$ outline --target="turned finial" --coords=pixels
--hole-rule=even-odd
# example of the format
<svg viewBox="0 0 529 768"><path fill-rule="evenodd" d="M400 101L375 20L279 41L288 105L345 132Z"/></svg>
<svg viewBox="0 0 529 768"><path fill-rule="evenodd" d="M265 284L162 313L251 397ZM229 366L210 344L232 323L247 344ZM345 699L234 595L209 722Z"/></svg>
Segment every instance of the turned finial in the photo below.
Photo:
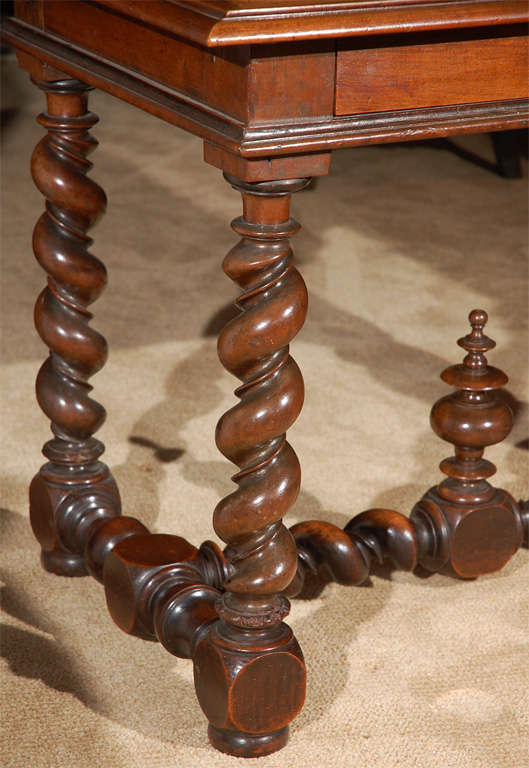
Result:
<svg viewBox="0 0 529 768"><path fill-rule="evenodd" d="M463 362L465 366L475 372L483 370L487 367L487 360L483 353L488 351L496 346L496 343L491 339L483 334L483 329L488 319L487 313L483 310L476 309L471 311L468 318L472 329L471 333L458 340L458 344L465 349L468 353Z"/></svg>
<svg viewBox="0 0 529 768"><path fill-rule="evenodd" d="M497 471L492 463L482 458L485 447L502 441L510 432L512 425L512 412L504 400L498 397L498 390L509 380L502 370L489 366L484 353L495 347L495 342L482 333L488 318L486 311L477 309L470 312L469 319L472 331L457 342L467 353L462 364L450 366L441 375L442 380L457 388L455 392L439 400L434 406L431 413L431 423L433 430L441 437L455 446L455 457L441 461L440 469L449 477L438 488L440 496L448 501L459 503L485 501L493 495L494 490L485 480Z"/></svg>
<svg viewBox="0 0 529 768"><path fill-rule="evenodd" d="M459 389L471 392L485 392L499 389L508 382L508 378L504 372L489 365L484 353L496 347L496 342L484 334L483 329L488 319L487 313L483 310L476 309L471 311L468 318L472 329L471 333L459 339L457 343L467 352L462 364L451 366L443 371L441 375L442 380Z"/></svg>
<svg viewBox="0 0 529 768"><path fill-rule="evenodd" d="M492 487L487 480L497 471L495 465L483 458L484 448L502 441L510 432L513 419L511 409L498 392L509 380L503 371L489 365L484 353L495 347L495 342L484 334L483 330L488 318L486 312L476 309L469 314L472 331L457 342L467 353L462 364L450 366L441 375L442 380L456 388L452 393L438 400L432 409L430 419L433 430L443 439L454 445L455 455L442 461L440 467L446 478L436 487L430 489L412 511L411 520L415 523L420 522L434 533L433 544L421 559L421 565L432 571L447 570L464 578L471 578L500 569L522 544L523 519L514 500L506 491Z"/></svg>

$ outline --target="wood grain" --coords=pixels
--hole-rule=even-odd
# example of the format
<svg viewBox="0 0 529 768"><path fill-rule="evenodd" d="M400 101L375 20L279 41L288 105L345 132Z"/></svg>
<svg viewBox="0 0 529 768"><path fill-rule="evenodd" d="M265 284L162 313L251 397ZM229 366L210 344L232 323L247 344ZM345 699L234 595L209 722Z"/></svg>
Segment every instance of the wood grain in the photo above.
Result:
<svg viewBox="0 0 529 768"><path fill-rule="evenodd" d="M527 39L522 36L496 39L358 50L339 51L337 56L336 99L335 114L340 115L463 104L473 101L484 102L526 98L529 94Z"/></svg>
<svg viewBox="0 0 529 768"><path fill-rule="evenodd" d="M43 28L44 22L44 0L14 0L14 10L16 17L35 27Z"/></svg>
<svg viewBox="0 0 529 768"><path fill-rule="evenodd" d="M331 116L333 112L336 57L334 42L314 42L310 44L305 43L277 46L252 46L248 71L248 116L250 124L269 123L279 119L305 119L313 117Z"/></svg>
<svg viewBox="0 0 529 768"><path fill-rule="evenodd" d="M409 518L388 509L373 509L356 516L343 531L321 521L302 522L288 532L282 521L300 491L300 463L285 437L303 407L303 379L288 347L304 323L307 307L306 287L294 265L289 239L299 227L289 214L290 194L305 187L309 176L328 173L331 151L341 147L519 127L528 123L525 45L526 30L513 27L529 18L526 2L486 0L268 0L93 0L16 0L15 16L4 24L3 38L16 47L19 62L46 93L49 110L38 118L47 133L33 154L33 178L46 199L46 211L35 227L34 251L49 280L36 306L36 325L51 354L38 375L37 396L55 432L43 451L49 460L30 484L31 521L47 569L63 575L91 574L104 582L110 614L125 632L160 641L174 655L193 659L196 694L209 722L209 739L217 749L242 757L258 757L282 748L306 694L303 654L290 628L282 621L289 613L288 595L315 596L328 581L357 585L384 559L408 571L418 564L470 578L500 568L529 536L529 509L487 483L495 468L482 458L483 448L505 438L510 428L509 414L496 391L507 377L487 365L483 353L494 344L481 333L487 316L479 310L471 314L472 333L460 341L468 354L462 365L449 368L442 376L458 390L433 406L432 427L455 447L455 456L440 464L447 478L425 494ZM197 549L176 535L150 534L140 521L120 515L119 492L107 467L99 460L104 446L93 437L105 416L104 408L90 396L89 378L105 363L106 341L90 324L89 308L105 285L105 268L92 253L88 232L105 209L104 191L90 179L88 156L97 143L89 132L98 118L87 110L87 90L94 86L204 139L204 159L221 169L243 198L243 215L231 224L241 238L224 260L224 271L241 288L237 314L222 331L218 346L221 362L239 381L236 403L219 419L216 446L237 468L234 491L219 501L214 514L214 529L227 546L223 554L212 541Z"/></svg>
<svg viewBox="0 0 529 768"><path fill-rule="evenodd" d="M286 590L288 597L316 598L329 582L345 585L359 585L365 582L374 568L385 563L393 569L411 571L419 565L432 572L442 572L461 578L474 578L501 569L520 547L529 543L529 517L527 507L523 502L517 503L507 491L490 486L487 479L495 473L496 467L483 457L484 448L504 440L512 428L512 412L498 390L509 380L502 371L489 365L483 353L493 348L496 342L482 334L488 315L482 310L474 310L468 315L473 330L457 342L467 353L462 365L449 366L442 374L441 379L457 388L455 392L438 400L431 411L431 425L436 433L455 446L455 457L444 460L439 467L447 477L436 487L430 489L415 506L409 518L396 511L380 508L367 510L352 518L343 531L331 523L315 520L298 523L291 528L298 550L298 568L295 578Z"/></svg>
<svg viewBox="0 0 529 768"><path fill-rule="evenodd" d="M111 7L116 11L209 47L324 39L427 30L487 26L505 23L523 23L529 19L529 10L525 0L438 0L426 3L422 0L375 0L359 2L305 2L301 4L290 2L276 4L268 2L244 3L224 2L212 3L199 0L167 1L157 0L98 0L99 4Z"/></svg>
<svg viewBox="0 0 529 768"><path fill-rule="evenodd" d="M47 570L64 575L83 575L87 572L75 530L70 536L71 522L82 516L93 521L120 514L119 492L107 466L100 461L105 446L93 436L107 417L104 407L89 395L92 387L87 381L106 363L107 345L105 338L88 323L93 317L88 308L101 294L108 280L105 266L89 250L93 242L87 234L107 208L105 192L87 174L92 165L88 157L98 144L89 131L99 118L87 109L89 87L76 80L37 83L46 93L47 109L37 120L48 131L35 147L31 163L33 181L46 199L46 209L37 222L33 235L33 249L38 262L47 274L47 285L40 294L35 305L35 325L50 354L37 374L36 392L39 405L50 420L53 438L45 444L43 452L48 460L33 479L30 489L30 512L32 528L42 547L42 563ZM62 534L57 514L65 521Z"/></svg>
<svg viewBox="0 0 529 768"><path fill-rule="evenodd" d="M252 182L278 180L305 177L321 176L326 175L330 172L331 156L330 152L298 154L300 155L272 157L260 159L248 159L226 151L219 147L204 141L204 161L242 180Z"/></svg>
<svg viewBox="0 0 529 768"><path fill-rule="evenodd" d="M455 134L511 129L526 126L529 121L529 106L526 100L501 101L489 104L473 103L456 107L439 107L351 116L333 117L302 121L279 121L271 125L240 126L216 114L202 110L199 105L183 101L180 94L161 87L130 70L44 35L13 20L6 20L2 37L16 48L20 65L33 76L40 78L44 62L67 74L103 90L148 112L243 157L253 158L326 151L352 146L430 138Z"/></svg>
<svg viewBox="0 0 529 768"><path fill-rule="evenodd" d="M246 48L207 51L193 43L146 26L135 20L113 13L111 8L103 8L84 2L72 2L68 0L55 0L45 4L44 13L46 29L74 43L147 77L155 79L158 83L167 85L193 100L200 101L204 109L215 110L242 120L246 117L247 64L248 54Z"/></svg>
<svg viewBox="0 0 529 768"><path fill-rule="evenodd" d="M200 703L209 720L209 739L217 749L236 755L262 756L285 745L289 725L301 708L305 694L305 670L302 653L289 627L281 621L288 615L290 605L283 593L297 572L296 542L281 521L297 498L300 484L300 467L295 452L286 439L286 433L300 414L304 393L302 374L289 352L289 345L303 325L307 309L307 289L295 266L289 238L299 230L299 224L290 217L290 195L308 186L309 178L251 183L225 175L226 180L243 195L243 215L232 222L232 227L241 238L224 259L223 270L242 289L235 306L241 311L221 331L218 342L219 357L224 367L241 381L235 392L239 401L220 418L216 431L216 447L239 469L232 479L238 487L217 504L213 518L215 532L227 545L225 552L228 575L217 608L220 619L197 647L195 659L195 685Z"/></svg>

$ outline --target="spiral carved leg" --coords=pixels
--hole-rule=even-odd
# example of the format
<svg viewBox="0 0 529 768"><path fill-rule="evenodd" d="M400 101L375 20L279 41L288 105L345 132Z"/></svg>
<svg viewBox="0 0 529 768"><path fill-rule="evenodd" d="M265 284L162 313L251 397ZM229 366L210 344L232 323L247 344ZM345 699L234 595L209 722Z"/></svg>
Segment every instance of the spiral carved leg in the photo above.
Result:
<svg viewBox="0 0 529 768"><path fill-rule="evenodd" d="M87 157L98 144L88 131L97 121L97 116L87 111L87 86L76 80L37 83L46 93L48 109L37 120L49 133L37 144L32 157L32 173L35 184L46 199L46 210L37 223L32 237L35 257L48 275L48 285L37 298L34 324L51 353L37 375L36 390L39 405L50 420L54 438L45 444L43 451L48 461L32 481L30 489L30 511L33 530L42 547L42 563L47 570L64 575L83 575L87 573L83 555L87 535L97 521L101 522L120 513L119 491L107 467L99 459L104 450L103 444L92 436L105 420L105 409L88 395L92 389L87 380L103 366L107 355L106 339L89 325L92 316L87 308L101 294L106 282L106 267L88 251L93 241L86 234L105 210L106 198L102 189L86 175L92 166Z"/></svg>
<svg viewBox="0 0 529 768"><path fill-rule="evenodd" d="M368 579L374 565L389 561L394 569L412 571L434 544L434 538L421 522L412 521L404 515L394 510L376 508L368 510L354 517L343 530L330 523L322 521L305 521L290 528L298 549L298 566L296 576L286 590L288 596L311 600L320 595L327 583L336 583L347 586L361 585Z"/></svg>
<svg viewBox="0 0 529 768"><path fill-rule="evenodd" d="M218 606L219 618L197 646L195 658L195 682L199 701L210 723L209 739L218 750L245 757L264 755L281 748L287 741L288 725L302 707L305 690L305 669L302 653L289 627L281 621L289 612L289 602L282 593L295 575L297 560L295 542L281 521L299 493L300 473L298 459L284 436L299 414L304 394L301 372L289 354L289 344L303 325L307 307L307 292L300 274L295 268L288 238L300 227L289 215L290 194L306 186L308 179L255 183L248 183L226 176L231 185L243 194L244 215L231 224L242 240L225 257L224 270L243 290L236 304L241 313L224 328L218 341L219 356L223 365L243 383L235 392L240 401L220 419L216 435L217 447L240 469L233 478L239 488L219 503L214 514L214 528L226 543L227 577Z"/></svg>

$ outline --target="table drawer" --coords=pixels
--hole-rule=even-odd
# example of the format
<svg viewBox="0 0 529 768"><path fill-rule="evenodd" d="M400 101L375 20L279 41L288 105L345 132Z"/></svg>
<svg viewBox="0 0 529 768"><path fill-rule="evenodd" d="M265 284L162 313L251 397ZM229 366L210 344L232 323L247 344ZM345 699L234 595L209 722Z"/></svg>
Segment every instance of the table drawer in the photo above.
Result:
<svg viewBox="0 0 529 768"><path fill-rule="evenodd" d="M529 95L528 78L528 38L523 36L490 39L341 51L337 55L336 94L335 115L341 115L473 103L525 98Z"/></svg>

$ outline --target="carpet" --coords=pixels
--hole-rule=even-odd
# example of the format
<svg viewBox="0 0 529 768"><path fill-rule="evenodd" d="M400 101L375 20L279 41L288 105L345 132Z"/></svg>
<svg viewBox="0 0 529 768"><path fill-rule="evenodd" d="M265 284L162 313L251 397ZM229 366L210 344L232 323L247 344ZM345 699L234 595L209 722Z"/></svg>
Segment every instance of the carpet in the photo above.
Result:
<svg viewBox="0 0 529 768"><path fill-rule="evenodd" d="M301 461L304 488L286 523L319 517L341 526L361 510L382 505L408 513L426 489L441 480L438 464L452 450L430 431L428 413L435 400L450 391L438 378L442 369L463 359L455 340L468 332L467 313L475 307L489 311L488 333L499 343L488 359L510 375L509 390L517 402L515 427L506 441L485 453L499 468L493 482L519 498L528 493L527 326L527 181L506 180L446 149L422 143L335 152L332 173L293 199L293 213L303 226L292 245L310 293L309 319L291 349L306 378L306 406L288 436ZM93 380L95 397L107 407L108 419L98 435L106 444L106 458L120 486L125 513L139 518L154 531L178 533L195 544L212 537L211 512L220 497L232 490L231 467L216 450L213 439L215 421L233 404L235 383L217 361L215 337L231 310L236 291L219 266L235 239L228 222L240 213L240 199L216 170L203 164L201 141L103 94L94 93L90 106L102 119L92 132L100 141L91 175L108 192L109 211L94 231L94 251L109 267L109 286L94 307L94 325L109 339L110 358ZM191 663L118 631L107 614L102 587L92 579L61 579L42 571L28 520L27 485L43 460L39 450L50 433L34 399L34 378L46 352L32 325L32 306L46 279L31 254L31 230L44 205L29 176L29 154L43 132L34 119L45 99L11 61L5 72L16 94L3 133L2 397L1 500L3 607L2 650L3 765L7 768L163 768L230 767L245 762L213 751L206 739L206 722L194 696ZM313 602L293 601L289 620L304 651L308 672L307 700L284 750L261 760L258 766L309 768L521 768L529 766L529 551L521 550L502 571L467 583L436 575L422 579L407 573L374 576L363 588L329 587ZM488 157L488 137L462 138L459 145Z"/></svg>

